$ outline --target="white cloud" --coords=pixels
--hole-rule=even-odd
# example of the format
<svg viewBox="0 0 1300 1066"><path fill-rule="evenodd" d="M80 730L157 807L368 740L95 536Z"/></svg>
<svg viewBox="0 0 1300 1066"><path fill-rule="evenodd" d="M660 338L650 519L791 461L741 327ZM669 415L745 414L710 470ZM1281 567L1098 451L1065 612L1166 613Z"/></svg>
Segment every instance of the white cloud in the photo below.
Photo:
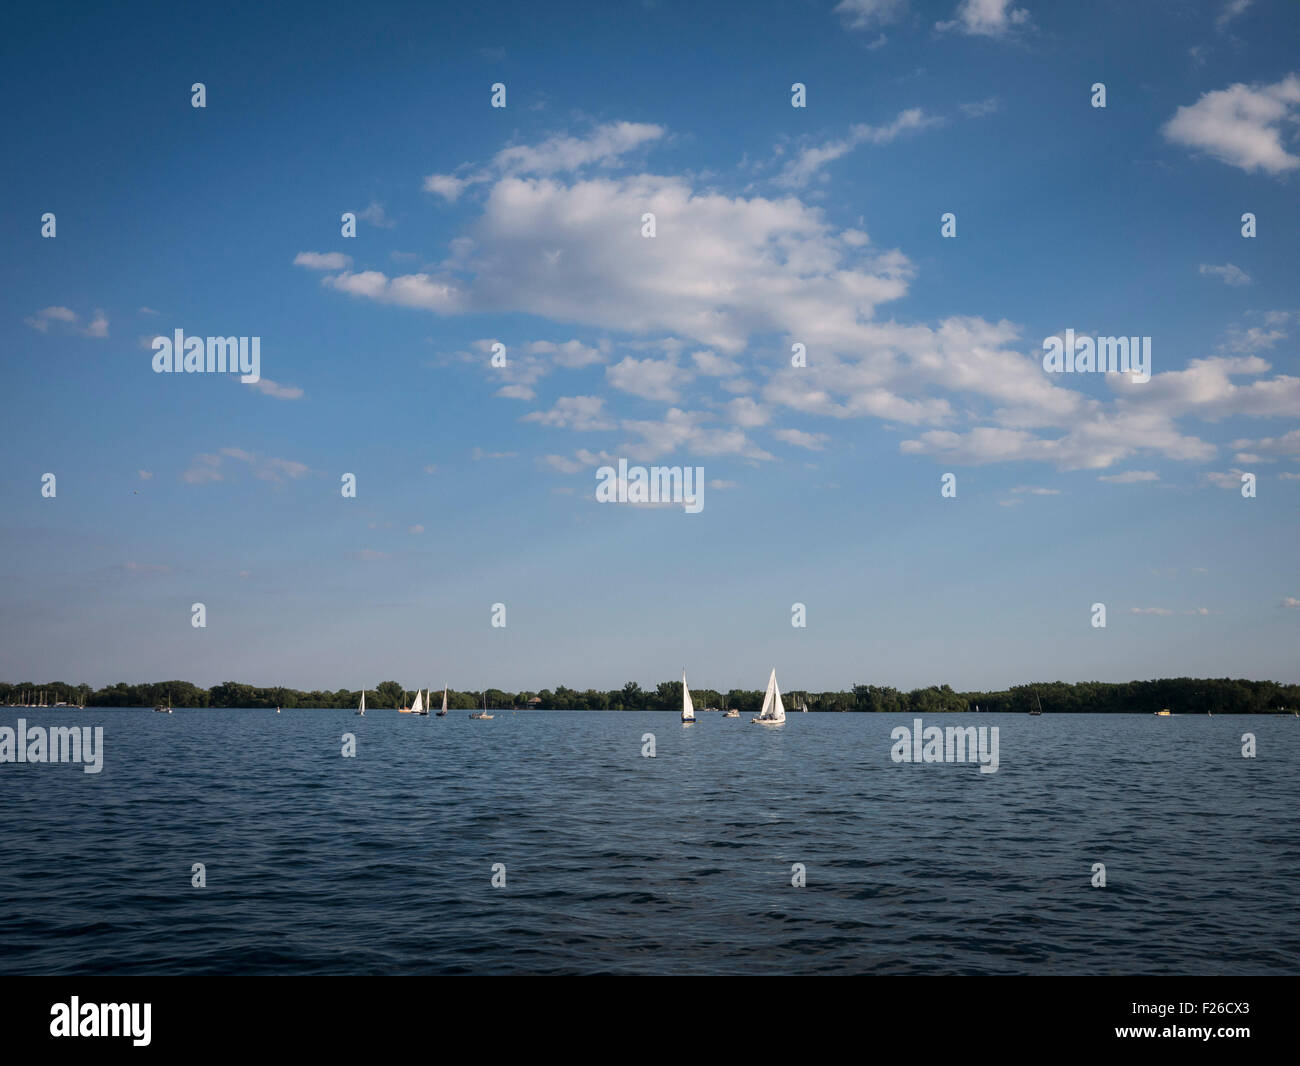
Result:
<svg viewBox="0 0 1300 1066"><path fill-rule="evenodd" d="M833 10L842 17L846 25L854 29L864 29L896 22L906 13L907 0L842 0Z"/></svg>
<svg viewBox="0 0 1300 1066"><path fill-rule="evenodd" d="M1229 490L1239 490L1243 484L1241 479L1244 471L1234 468L1227 472L1207 472L1203 474L1204 479L1216 487Z"/></svg>
<svg viewBox="0 0 1300 1066"><path fill-rule="evenodd" d="M450 174L431 174L424 179L424 189L453 202L470 186L488 183L505 176L535 175L540 176L574 172L591 165L612 166L626 153L663 137L666 131L658 125L620 121L597 126L585 137L555 135L536 145L514 145L498 151L490 168L461 177Z"/></svg>
<svg viewBox="0 0 1300 1066"><path fill-rule="evenodd" d="M1272 438L1234 440L1229 446L1234 449L1248 449L1257 454L1274 457L1300 457L1300 428L1288 432L1280 437Z"/></svg>
<svg viewBox="0 0 1300 1066"><path fill-rule="evenodd" d="M1227 0L1226 4L1216 19L1215 25L1217 30L1222 33L1233 19L1245 12L1253 0Z"/></svg>
<svg viewBox="0 0 1300 1066"><path fill-rule="evenodd" d="M292 263L314 270L329 271L344 270L351 266L353 261L351 256L338 252L321 253L315 252L299 252Z"/></svg>
<svg viewBox="0 0 1300 1066"><path fill-rule="evenodd" d="M252 388L264 394L275 398L291 400L301 398L304 394L303 388L295 386L282 385L267 378L262 378L256 382L246 383Z"/></svg>
<svg viewBox="0 0 1300 1066"><path fill-rule="evenodd" d="M722 429L708 428L701 424L707 419L703 414L670 408L662 420L630 420L622 422L622 428L637 435L640 441L623 444L618 451L640 460L649 460L672 454L707 456L732 454L755 460L772 460L773 456L750 441L740 428Z"/></svg>
<svg viewBox="0 0 1300 1066"><path fill-rule="evenodd" d="M845 138L806 148L786 166L776 183L793 188L805 186L824 165L841 157L861 144L878 145L888 144L904 133L941 125L944 120L933 116L927 116L920 107L901 111L891 123L877 127L864 124L854 124Z"/></svg>
<svg viewBox="0 0 1300 1066"><path fill-rule="evenodd" d="M671 360L637 359L628 355L622 361L606 368L606 377L610 384L617 389L651 400L667 403L676 402L680 397L680 389L694 376Z"/></svg>
<svg viewBox="0 0 1300 1066"><path fill-rule="evenodd" d="M424 190L441 196L448 202L455 202L470 183L468 179L462 179L446 174L431 174L424 179Z"/></svg>
<svg viewBox="0 0 1300 1066"><path fill-rule="evenodd" d="M379 228L389 229L394 228L395 222L388 217L382 204L376 201L372 201L367 208L358 213L358 217Z"/></svg>
<svg viewBox="0 0 1300 1066"><path fill-rule="evenodd" d="M692 358L698 372L704 375L721 377L739 374L743 368L739 363L731 359L719 356L710 351L703 350L692 353Z"/></svg>
<svg viewBox="0 0 1300 1066"><path fill-rule="evenodd" d="M1231 263L1220 266L1203 264L1199 265L1199 273L1203 276L1217 276L1226 284L1230 286L1245 286L1251 283L1251 277L1242 270Z"/></svg>
<svg viewBox="0 0 1300 1066"><path fill-rule="evenodd" d="M1101 475L1097 480L1118 484L1126 484L1158 481L1160 476L1154 471L1146 470L1131 470L1115 475Z"/></svg>
<svg viewBox="0 0 1300 1066"><path fill-rule="evenodd" d="M1015 29L1028 27L1030 15L1026 9L1012 7L1012 0L961 0L951 21L936 23L936 29L940 31L954 31L973 36L1002 37L1009 35Z"/></svg>
<svg viewBox="0 0 1300 1066"><path fill-rule="evenodd" d="M828 435L821 433L811 433L795 429L780 429L772 432L775 438L791 445L811 450L822 450L829 439Z"/></svg>
<svg viewBox="0 0 1300 1066"><path fill-rule="evenodd" d="M231 469L225 461L229 459L243 464L255 479L283 483L285 479L299 479L310 473L310 468L301 462L275 457L264 458L257 453L234 447L224 447L217 453L202 453L195 456L190 467L181 475L184 481L191 484L202 484L225 481Z"/></svg>
<svg viewBox="0 0 1300 1066"><path fill-rule="evenodd" d="M1290 153L1283 144L1283 127L1293 127L1300 114L1300 77L1293 73L1276 83L1266 86L1247 86L1238 82L1226 89L1207 92L1193 105L1180 107L1161 131L1170 142L1204 152L1224 163L1251 172L1262 170L1272 175L1279 175L1300 166L1300 157Z"/></svg>
<svg viewBox="0 0 1300 1066"><path fill-rule="evenodd" d="M586 470L594 471L599 466L616 462L616 456L605 451L595 452L585 449L578 449L573 459L560 455L548 455L543 458L543 462L562 473L571 474Z"/></svg>
<svg viewBox="0 0 1300 1066"><path fill-rule="evenodd" d="M1000 108L1001 102L997 96L992 96L982 100L959 104L960 108L967 116L975 118L984 117L997 112Z"/></svg>
<svg viewBox="0 0 1300 1066"><path fill-rule="evenodd" d="M583 431L605 430L615 428L615 423L606 416L603 409L604 399L598 396L581 395L559 398L550 410L533 412L522 417L522 421L535 422L545 426Z"/></svg>
<svg viewBox="0 0 1300 1066"><path fill-rule="evenodd" d="M764 425L770 420L770 412L764 407L747 397L736 397L725 406L728 419L737 425L747 428L752 428Z"/></svg>
<svg viewBox="0 0 1300 1066"><path fill-rule="evenodd" d="M543 175L574 171L592 164L608 165L623 155L645 144L663 137L665 129L658 125L622 121L600 125L588 137L554 136L535 146L518 145L506 148L497 153L494 163L500 173Z"/></svg>
<svg viewBox="0 0 1300 1066"><path fill-rule="evenodd" d="M78 325L79 315L68 307L55 305L47 307L24 319L25 323L35 330L43 333L48 332L51 323L60 323L68 327L72 331L91 338L102 339L108 337L108 318L102 310L96 310L91 321L84 328Z"/></svg>
<svg viewBox="0 0 1300 1066"><path fill-rule="evenodd" d="M82 331L85 336L96 338L104 338L108 337L108 319L103 311L97 309L94 314L92 320Z"/></svg>

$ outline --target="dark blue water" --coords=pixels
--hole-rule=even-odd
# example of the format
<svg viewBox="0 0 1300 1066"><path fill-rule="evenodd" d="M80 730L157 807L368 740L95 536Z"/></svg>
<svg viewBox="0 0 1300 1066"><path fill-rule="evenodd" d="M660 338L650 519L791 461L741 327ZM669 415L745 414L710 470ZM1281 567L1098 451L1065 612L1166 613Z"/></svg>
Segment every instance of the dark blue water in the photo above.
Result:
<svg viewBox="0 0 1300 1066"><path fill-rule="evenodd" d="M0 971L7 973L816 973L1243 974L1300 972L1300 919L1295 902L1300 856L1300 721L1295 718L965 715L932 722L1000 726L1000 771L981 775L976 765L893 764L889 730L911 719L857 714L795 714L779 729L706 715L692 728L659 713L501 712L491 721L335 711L147 711L6 711L0 724L103 724L106 764L98 776L71 765L0 765ZM342 733L356 732L357 758L340 757ZM1240 735L1258 737L1258 758L1242 758ZM1108 887L1092 888L1092 863L1106 863ZM641 757L642 733L656 734L657 758ZM206 864L207 888L190 887L194 862ZM791 864L806 864L807 887L791 887ZM492 888L492 864L506 865L506 887Z"/></svg>

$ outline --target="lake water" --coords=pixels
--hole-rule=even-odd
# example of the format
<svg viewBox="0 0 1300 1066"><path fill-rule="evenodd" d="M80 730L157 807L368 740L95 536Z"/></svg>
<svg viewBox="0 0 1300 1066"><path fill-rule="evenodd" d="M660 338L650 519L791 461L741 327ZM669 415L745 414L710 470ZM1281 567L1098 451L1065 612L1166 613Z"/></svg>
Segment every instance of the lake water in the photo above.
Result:
<svg viewBox="0 0 1300 1066"><path fill-rule="evenodd" d="M74 765L0 765L0 971L7 973L463 973L1294 974L1300 971L1300 914L1295 901L1300 858L1300 720L1289 717L1017 716L974 714L928 719L925 724L998 726L1000 767L892 763L890 730L912 719L860 714L796 714L776 729L710 714L686 728L671 713L497 712L493 721L340 711L175 711L5 709L0 725L102 724L105 768L95 776ZM207 888L191 888L191 864L205 863ZM356 733L357 757L340 757L343 733ZM1257 736L1258 757L1241 757L1242 733ZM1092 864L1105 863L1108 887L1092 888ZM643 733L656 735L656 758L641 756ZM792 864L806 865L806 887L792 887ZM491 887L494 863L505 864L506 887Z"/></svg>

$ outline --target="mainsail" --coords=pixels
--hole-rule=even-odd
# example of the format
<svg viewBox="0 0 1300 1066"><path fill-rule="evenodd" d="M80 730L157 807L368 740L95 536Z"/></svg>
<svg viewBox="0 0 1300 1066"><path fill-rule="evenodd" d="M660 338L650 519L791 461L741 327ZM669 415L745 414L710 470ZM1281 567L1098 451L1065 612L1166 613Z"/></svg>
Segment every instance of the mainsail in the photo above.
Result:
<svg viewBox="0 0 1300 1066"><path fill-rule="evenodd" d="M683 699L682 705L681 718L683 722L694 721L695 715L692 700L687 686L685 670L683 668L682 681L683 691L682 695Z"/></svg>
<svg viewBox="0 0 1300 1066"><path fill-rule="evenodd" d="M441 713L445 715L448 709L447 692L446 686L444 689L444 693L442 702Z"/></svg>
<svg viewBox="0 0 1300 1066"><path fill-rule="evenodd" d="M423 708L421 691L417 689L417 690L414 702L411 708L411 712L417 714L421 713Z"/></svg>
<svg viewBox="0 0 1300 1066"><path fill-rule="evenodd" d="M774 669L773 668L768 684L759 720L781 722L785 720L785 711L777 683Z"/></svg>

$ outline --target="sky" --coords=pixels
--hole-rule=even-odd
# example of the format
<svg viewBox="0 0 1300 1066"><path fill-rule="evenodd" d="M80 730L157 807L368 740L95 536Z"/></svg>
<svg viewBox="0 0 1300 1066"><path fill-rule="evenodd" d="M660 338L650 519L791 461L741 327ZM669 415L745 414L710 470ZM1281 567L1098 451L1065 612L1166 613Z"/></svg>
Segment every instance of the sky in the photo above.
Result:
<svg viewBox="0 0 1300 1066"><path fill-rule="evenodd" d="M618 4L128 6L14 13L0 47L7 144L0 167L0 348L4 384L0 527L0 679L104 683L166 679L353 690L385 679L454 689L648 686L687 670L693 688L762 688L773 666L783 687L819 691L864 684L994 689L1032 680L1125 680L1187 675L1300 681L1300 378L1295 367L1300 326L1300 10L1286 0L1067 5L1036 0L868 0L704 5L662 1ZM617 463L702 469L700 508L597 500L598 470ZM261 376L154 372L154 337L258 337ZM1044 340L1073 335L1150 338L1151 375L1047 371Z"/></svg>

